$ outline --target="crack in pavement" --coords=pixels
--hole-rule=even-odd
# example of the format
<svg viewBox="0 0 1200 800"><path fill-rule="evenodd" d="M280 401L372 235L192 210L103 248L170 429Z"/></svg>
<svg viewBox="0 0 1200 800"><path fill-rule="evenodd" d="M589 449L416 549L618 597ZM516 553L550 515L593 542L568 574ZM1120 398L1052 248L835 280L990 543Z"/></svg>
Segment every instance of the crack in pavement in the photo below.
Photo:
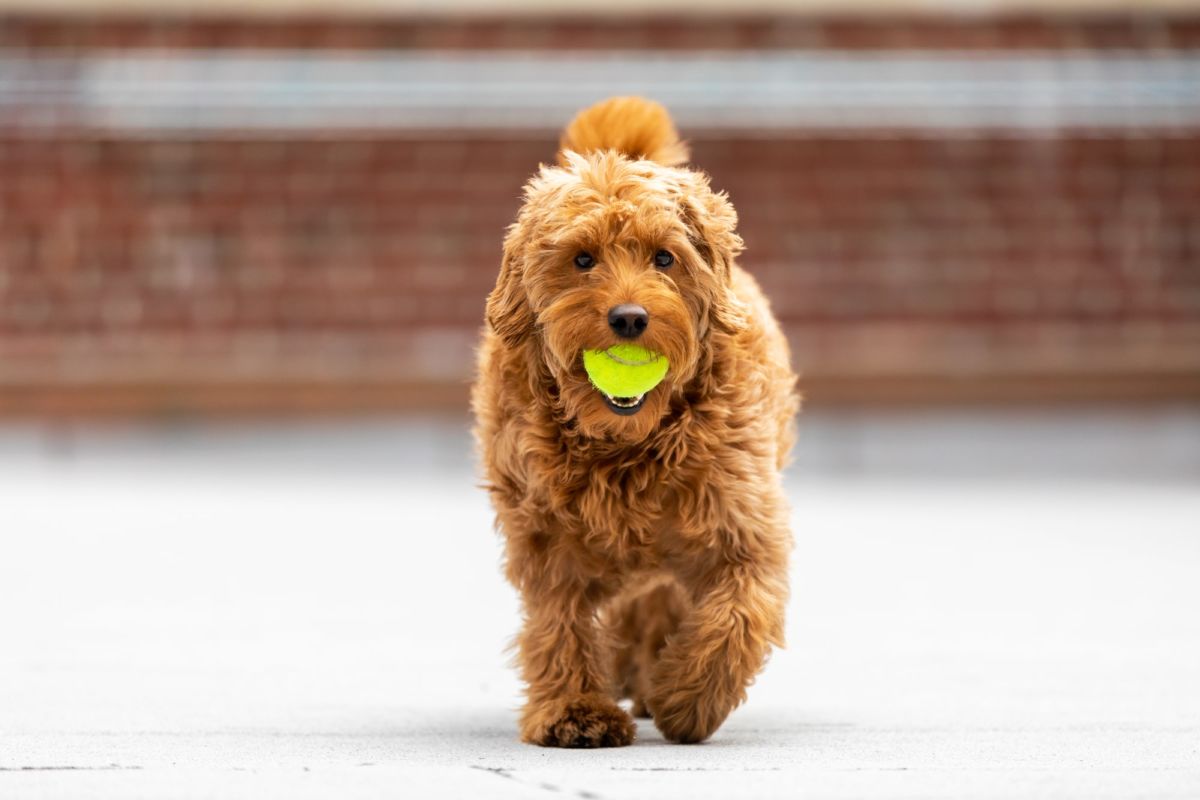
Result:
<svg viewBox="0 0 1200 800"><path fill-rule="evenodd" d="M490 767L479 765L467 765L472 769L486 772L529 786L539 788L548 792L561 793L565 791L563 788L550 783L529 781L516 777L511 769L500 767ZM602 796L587 790L578 790L573 793L583 800L602 800Z"/></svg>

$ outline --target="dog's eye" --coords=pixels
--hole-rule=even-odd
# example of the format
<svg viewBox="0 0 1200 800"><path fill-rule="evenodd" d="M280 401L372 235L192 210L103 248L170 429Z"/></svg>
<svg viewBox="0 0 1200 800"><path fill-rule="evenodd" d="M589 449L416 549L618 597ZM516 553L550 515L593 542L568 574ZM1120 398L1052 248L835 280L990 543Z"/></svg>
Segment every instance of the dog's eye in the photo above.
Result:
<svg viewBox="0 0 1200 800"><path fill-rule="evenodd" d="M654 262L657 268L664 269L670 267L674 262L674 257L669 251L661 250L654 255Z"/></svg>
<svg viewBox="0 0 1200 800"><path fill-rule="evenodd" d="M593 256L586 252L582 252L574 257L574 265L578 268L584 270L592 268L595 263Z"/></svg>

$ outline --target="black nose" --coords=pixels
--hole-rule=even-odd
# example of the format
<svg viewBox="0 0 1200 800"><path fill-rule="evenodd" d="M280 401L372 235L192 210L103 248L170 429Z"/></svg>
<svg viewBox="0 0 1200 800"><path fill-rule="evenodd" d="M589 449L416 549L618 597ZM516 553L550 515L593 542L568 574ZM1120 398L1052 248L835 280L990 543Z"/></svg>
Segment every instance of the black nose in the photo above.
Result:
<svg viewBox="0 0 1200 800"><path fill-rule="evenodd" d="M608 315L608 322L613 331L622 338L633 339L641 335L647 327L649 319L648 313L642 306L634 304L621 304L609 310Z"/></svg>

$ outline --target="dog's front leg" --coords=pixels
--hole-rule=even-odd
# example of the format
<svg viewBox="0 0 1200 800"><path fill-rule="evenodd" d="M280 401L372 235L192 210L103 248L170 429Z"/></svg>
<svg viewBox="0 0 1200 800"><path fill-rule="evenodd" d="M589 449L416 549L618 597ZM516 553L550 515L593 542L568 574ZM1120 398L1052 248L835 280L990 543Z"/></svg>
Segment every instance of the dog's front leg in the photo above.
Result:
<svg viewBox="0 0 1200 800"><path fill-rule="evenodd" d="M710 567L700 574L680 575L696 599L696 604L661 653L652 675L652 691L648 704L656 725L666 738L683 744L705 741L745 697L745 689L761 668L771 645L782 646L784 609L787 593L785 569L776 558L773 565L751 562L724 563Z"/></svg>
<svg viewBox="0 0 1200 800"><path fill-rule="evenodd" d="M630 716L618 706L612 697L611 677L607 674L608 654L604 652L596 619L597 590L594 584L570 580L553 580L562 570L544 565L521 586L526 620L518 639L518 654L522 675L528 685L527 700L519 720L522 741L545 746L572 747L603 747L628 745L634 740L636 728Z"/></svg>

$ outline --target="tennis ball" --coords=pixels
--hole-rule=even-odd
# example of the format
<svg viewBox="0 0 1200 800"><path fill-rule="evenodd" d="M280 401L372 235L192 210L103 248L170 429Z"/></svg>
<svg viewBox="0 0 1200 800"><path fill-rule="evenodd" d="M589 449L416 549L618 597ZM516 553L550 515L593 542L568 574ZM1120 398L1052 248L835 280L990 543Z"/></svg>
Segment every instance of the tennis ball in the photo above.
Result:
<svg viewBox="0 0 1200 800"><path fill-rule="evenodd" d="M651 390L662 381L668 371L669 363L665 356L634 344L619 344L604 350L588 350L583 353L584 367L591 381L598 389L611 397L631 398L639 396Z"/></svg>

